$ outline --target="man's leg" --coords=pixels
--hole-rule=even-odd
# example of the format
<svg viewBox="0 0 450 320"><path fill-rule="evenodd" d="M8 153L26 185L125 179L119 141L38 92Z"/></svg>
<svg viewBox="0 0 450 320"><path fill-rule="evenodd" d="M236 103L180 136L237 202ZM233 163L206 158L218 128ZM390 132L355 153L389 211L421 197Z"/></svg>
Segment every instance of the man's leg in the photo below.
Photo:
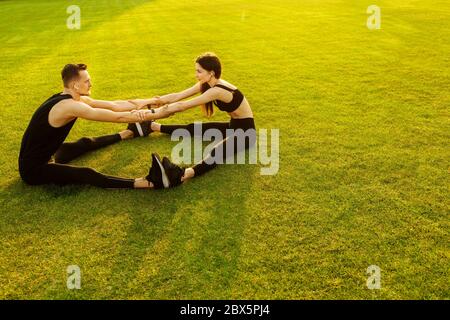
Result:
<svg viewBox="0 0 450 320"><path fill-rule="evenodd" d="M41 167L34 170L32 177L29 181L29 183L34 185L45 184L70 185L75 184L80 185L90 185L105 188L126 188L130 189L141 188L151 188L153 187L152 183L143 178L135 179L129 179L105 175L90 168L58 164L46 164Z"/></svg>
<svg viewBox="0 0 450 320"><path fill-rule="evenodd" d="M84 137L75 142L67 143L63 143L60 147L55 154L55 162L58 163L63 164L67 163L76 158L88 152L93 151L118 142L122 140L133 138L133 132L130 130L125 130L117 134L103 136L99 137L89 138Z"/></svg>

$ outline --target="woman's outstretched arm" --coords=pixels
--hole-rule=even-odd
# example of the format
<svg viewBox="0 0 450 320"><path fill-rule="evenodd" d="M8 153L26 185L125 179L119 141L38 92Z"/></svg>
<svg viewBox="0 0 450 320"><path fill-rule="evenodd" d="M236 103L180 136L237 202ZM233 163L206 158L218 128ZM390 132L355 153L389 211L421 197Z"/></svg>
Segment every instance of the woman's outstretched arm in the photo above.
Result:
<svg viewBox="0 0 450 320"><path fill-rule="evenodd" d="M168 104L176 102L192 96L201 92L201 87L200 83L197 83L193 86L183 91L177 93L173 93L165 95L156 98L159 98L160 104Z"/></svg>
<svg viewBox="0 0 450 320"><path fill-rule="evenodd" d="M134 104L136 108L140 109L146 106L159 106L176 102L192 96L201 92L201 87L199 82L193 86L183 91L177 93L173 93L161 96L156 96L150 99L138 99L130 100L130 102Z"/></svg>
<svg viewBox="0 0 450 320"><path fill-rule="evenodd" d="M208 90L201 95L195 98L186 101L182 101L176 102L154 109L157 113L166 114L172 115L179 112L182 112L193 107L205 104L218 98L220 93L216 88L213 88Z"/></svg>

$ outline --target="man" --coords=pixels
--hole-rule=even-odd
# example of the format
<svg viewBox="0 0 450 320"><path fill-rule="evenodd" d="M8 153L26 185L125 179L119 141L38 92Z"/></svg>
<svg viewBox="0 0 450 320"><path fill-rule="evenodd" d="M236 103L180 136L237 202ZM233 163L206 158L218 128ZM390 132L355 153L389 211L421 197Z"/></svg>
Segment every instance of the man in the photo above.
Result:
<svg viewBox="0 0 450 320"><path fill-rule="evenodd" d="M107 188L161 188L169 186L164 168L156 155L151 155L154 163L146 177L134 179L121 178L102 174L90 168L67 165L69 161L89 151L95 150L119 141L139 136L147 136L151 132L150 125L152 120L170 116L164 107L148 110L134 110L141 105L142 100L127 101L109 101L95 100L89 97L92 85L86 64L67 64L62 71L62 78L64 86L64 91L52 96L39 107L34 114L23 136L19 158L19 169L21 177L25 182L31 185L52 184L64 185L69 184L84 184ZM83 138L73 143L63 143L75 122L79 118L96 121L123 123L129 123L127 130L122 131L117 134L93 138ZM155 101L149 99L147 104L151 106Z"/></svg>

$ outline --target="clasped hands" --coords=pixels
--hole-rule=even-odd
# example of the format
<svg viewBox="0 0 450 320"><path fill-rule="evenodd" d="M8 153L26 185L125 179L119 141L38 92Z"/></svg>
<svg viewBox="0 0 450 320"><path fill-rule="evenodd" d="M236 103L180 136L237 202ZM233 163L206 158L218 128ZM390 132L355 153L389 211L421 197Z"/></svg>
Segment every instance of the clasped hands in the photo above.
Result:
<svg viewBox="0 0 450 320"><path fill-rule="evenodd" d="M156 96L150 99L139 99L127 100L137 108L135 109L130 112L138 116L139 122L142 122L147 120L146 116L148 115L149 111L145 110L141 110L146 107L149 109L166 107L169 105L164 103L160 98L159 96ZM168 116L169 115L166 115L160 114L160 118L164 118Z"/></svg>

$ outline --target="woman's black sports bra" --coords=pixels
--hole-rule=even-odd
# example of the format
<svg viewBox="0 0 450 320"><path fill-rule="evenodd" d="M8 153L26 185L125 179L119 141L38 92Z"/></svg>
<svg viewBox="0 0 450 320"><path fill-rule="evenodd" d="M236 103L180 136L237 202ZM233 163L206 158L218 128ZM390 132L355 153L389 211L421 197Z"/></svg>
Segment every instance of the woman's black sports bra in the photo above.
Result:
<svg viewBox="0 0 450 320"><path fill-rule="evenodd" d="M233 95L231 102L227 103L224 102L219 100L215 100L213 101L215 105L219 108L219 110L227 112L232 112L236 110L241 104L244 98L243 94L237 89L234 90L223 85L218 84L214 87L219 87L228 91L232 93Z"/></svg>

